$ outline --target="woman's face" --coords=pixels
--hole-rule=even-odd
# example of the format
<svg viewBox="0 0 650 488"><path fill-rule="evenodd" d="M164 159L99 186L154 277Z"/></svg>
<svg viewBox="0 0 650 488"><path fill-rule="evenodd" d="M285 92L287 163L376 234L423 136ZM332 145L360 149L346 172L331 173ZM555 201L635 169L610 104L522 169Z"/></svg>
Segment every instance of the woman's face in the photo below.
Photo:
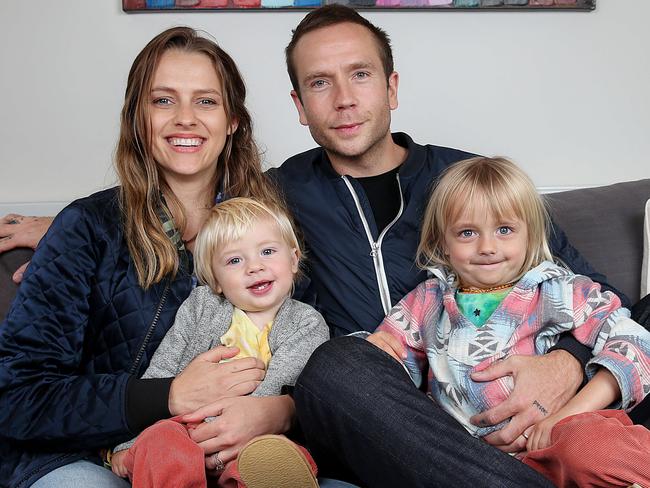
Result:
<svg viewBox="0 0 650 488"><path fill-rule="evenodd" d="M210 181L215 172L218 158L224 147L227 135L237 128L227 120L223 102L221 81L210 58L200 53L190 53L177 50L169 50L163 54L153 77L152 87L149 97L149 108L153 156L168 184L173 187L177 183L197 181L204 183Z"/></svg>

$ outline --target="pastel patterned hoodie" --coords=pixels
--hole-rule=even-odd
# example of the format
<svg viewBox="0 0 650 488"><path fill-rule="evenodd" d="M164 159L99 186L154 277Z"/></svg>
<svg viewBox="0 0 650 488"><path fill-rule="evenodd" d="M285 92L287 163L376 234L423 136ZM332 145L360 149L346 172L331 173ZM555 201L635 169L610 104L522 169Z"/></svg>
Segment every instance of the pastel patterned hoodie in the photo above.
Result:
<svg viewBox="0 0 650 488"><path fill-rule="evenodd" d="M511 377L481 383L472 381L469 374L475 369L483 369L495 362L513 355L543 355L555 344L562 333L569 331L578 341L591 348L593 356L587 366L587 375L591 378L599 367L605 367L614 375L623 394L618 407L629 410L642 400L650 390L650 333L629 318L629 311L621 306L619 298L611 292L601 292L600 285L583 276L575 274L550 262L544 262L527 273L514 287L482 327L476 327L459 311L455 298L455 276L436 268L430 270L434 277L421 283L395 306L377 329L394 334L407 348L408 356L404 363L416 384L421 384L423 372L428 371L427 389L438 403L473 435L483 436L501 427L477 427L469 423L469 417L501 403L511 392L513 385Z"/></svg>

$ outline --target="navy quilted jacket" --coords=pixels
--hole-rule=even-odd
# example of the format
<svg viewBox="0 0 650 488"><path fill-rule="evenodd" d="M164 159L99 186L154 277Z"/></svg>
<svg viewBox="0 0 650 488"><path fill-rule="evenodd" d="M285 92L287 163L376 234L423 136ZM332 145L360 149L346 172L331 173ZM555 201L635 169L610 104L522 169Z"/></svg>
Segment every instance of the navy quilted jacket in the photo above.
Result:
<svg viewBox="0 0 650 488"><path fill-rule="evenodd" d="M60 213L39 245L5 321L0 326L0 486L26 487L55 468L85 457L96 461L99 448L113 446L134 436L126 422L125 406L127 381L134 375L139 377L145 370L154 351L173 322L177 309L193 288L187 271L180 271L174 279L167 279L145 291L139 287L135 270L124 241L117 189L113 188L74 202Z"/></svg>

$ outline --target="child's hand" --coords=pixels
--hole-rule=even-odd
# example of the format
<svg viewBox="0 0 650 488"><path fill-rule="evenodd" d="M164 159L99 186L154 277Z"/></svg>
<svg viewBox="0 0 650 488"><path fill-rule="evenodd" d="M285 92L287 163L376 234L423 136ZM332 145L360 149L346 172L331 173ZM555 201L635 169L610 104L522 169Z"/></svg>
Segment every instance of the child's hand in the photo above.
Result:
<svg viewBox="0 0 650 488"><path fill-rule="evenodd" d="M402 364L406 356L406 350L403 344L395 337L389 333L384 331L380 331L374 333L367 337L367 340L393 357Z"/></svg>
<svg viewBox="0 0 650 488"><path fill-rule="evenodd" d="M529 434L526 446L528 451L545 448L551 445L551 431L556 424L565 418L585 412L592 412L606 407L621 397L621 390L615 377L606 369L600 368L593 378L563 407L553 414L548 416L533 426Z"/></svg>
<svg viewBox="0 0 650 488"><path fill-rule="evenodd" d="M561 412L548 416L533 426L528 436L526 447L528 452L549 447L551 444L551 433L554 426L561 420L567 416L560 413Z"/></svg>
<svg viewBox="0 0 650 488"><path fill-rule="evenodd" d="M126 456L128 452L128 449L125 449L112 454L111 461L111 468L114 474L123 478L128 478L128 473L125 463Z"/></svg>

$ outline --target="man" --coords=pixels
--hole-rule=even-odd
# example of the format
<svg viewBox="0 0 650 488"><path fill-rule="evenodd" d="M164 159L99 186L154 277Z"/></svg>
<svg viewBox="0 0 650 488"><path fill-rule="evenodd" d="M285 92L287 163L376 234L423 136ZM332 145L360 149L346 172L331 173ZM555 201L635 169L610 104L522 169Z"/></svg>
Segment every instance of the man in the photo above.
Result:
<svg viewBox="0 0 650 488"><path fill-rule="evenodd" d="M415 144L407 135L390 133L390 111L397 108L399 77L394 71L390 43L385 33L347 7L331 5L309 13L298 26L286 51L288 71L293 85L292 97L302 124L307 126L320 147L288 159L276 173L308 246L311 278L319 306L335 336L352 332L373 330L394 304L426 277L414 264L422 215L433 179L449 164L472 155L453 149ZM323 468L331 458L348 466L363 483L372 486L505 485L543 485L546 481L516 460L471 437L419 391L415 390L401 367L360 339L348 337L328 342L315 353L297 385L295 395L297 414L309 444ZM488 380L511 373L516 387L508 401L474 420L492 425L512 417L508 425L485 440L506 452L518 452L525 446L524 430L545 415L535 405L554 411L576 392L582 378L582 367L564 351L557 350L542 358L510 358L476 380ZM586 274L610 289L566 240L561 231L555 231L551 243L554 254L576 272ZM584 353L571 338L562 347Z"/></svg>
<svg viewBox="0 0 650 488"><path fill-rule="evenodd" d="M296 29L287 51L287 64L293 87L292 96L302 124L307 125L320 147L295 156L270 173L277 178L303 232L309 250L311 289L335 336L375 328L393 304L425 278L414 263L422 215L432 181L444 167L472 155L452 149L415 144L407 135L390 133L390 111L396 109L399 77L394 71L390 45L386 34L349 8L333 5L310 12ZM355 477L372 486L426 486L445 484L545 485L545 480L524 465L469 435L412 385L400 366L362 340L348 337L330 342L316 353L296 388L297 413L310 445L324 469L329 459L351 468ZM533 405L543 405L545 411L555 411L574 394L582 379L582 366L563 350L557 350L542 358L512 357L475 379L484 380L511 374L516 387L508 400L475 420L491 424L513 417L508 425L485 440L507 452L519 451L526 444L522 433L544 414ZM603 282L568 243L560 231L553 234L552 251L574 270ZM580 352L570 339L563 347ZM0 228L0 236L9 228L14 224ZM33 237L22 244L35 244Z"/></svg>

